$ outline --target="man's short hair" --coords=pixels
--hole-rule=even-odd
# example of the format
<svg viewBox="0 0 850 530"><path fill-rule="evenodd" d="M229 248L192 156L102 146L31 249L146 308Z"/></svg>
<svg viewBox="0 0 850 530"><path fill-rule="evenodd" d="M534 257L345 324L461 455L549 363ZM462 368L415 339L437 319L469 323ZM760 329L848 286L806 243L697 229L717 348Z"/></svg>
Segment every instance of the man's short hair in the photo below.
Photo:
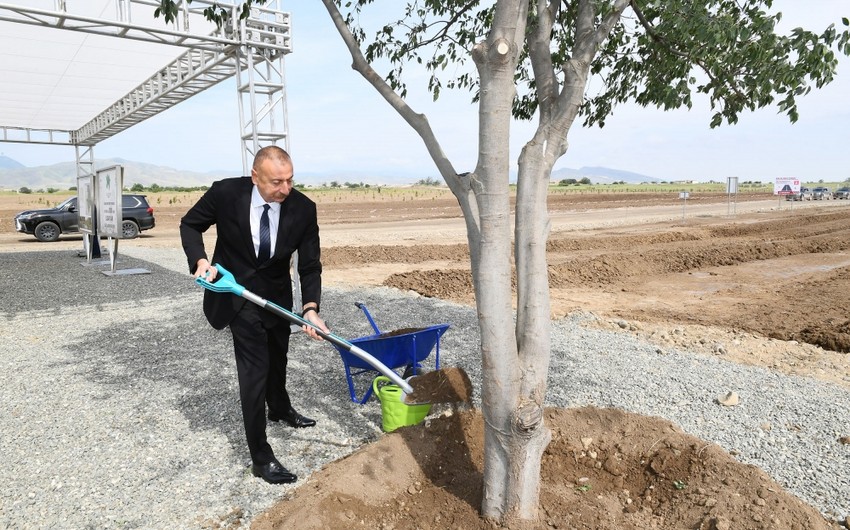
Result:
<svg viewBox="0 0 850 530"><path fill-rule="evenodd" d="M278 146L274 145L270 145L262 148L256 153L253 163L252 168L257 169L265 160L269 159L290 164L292 166L292 161L290 155L285 150Z"/></svg>

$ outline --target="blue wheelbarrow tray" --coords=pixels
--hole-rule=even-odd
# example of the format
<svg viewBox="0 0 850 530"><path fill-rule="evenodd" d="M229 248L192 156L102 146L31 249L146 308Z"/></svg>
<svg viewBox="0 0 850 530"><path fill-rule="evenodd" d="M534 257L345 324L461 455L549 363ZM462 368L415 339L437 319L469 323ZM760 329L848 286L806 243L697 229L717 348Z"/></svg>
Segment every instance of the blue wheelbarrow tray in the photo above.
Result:
<svg viewBox="0 0 850 530"><path fill-rule="evenodd" d="M449 328L449 324L439 324L421 328L407 328L351 339L350 343L368 352L386 366L392 369L411 369L410 375L416 375L422 367L422 362L429 357L431 351L435 350L434 370L440 370L439 360L440 352L439 342L442 335ZM363 404L371 397L373 390L371 381L378 373L373 366L338 345L334 344L342 359L352 401ZM370 374L368 388L362 396L358 398L353 377L361 374Z"/></svg>

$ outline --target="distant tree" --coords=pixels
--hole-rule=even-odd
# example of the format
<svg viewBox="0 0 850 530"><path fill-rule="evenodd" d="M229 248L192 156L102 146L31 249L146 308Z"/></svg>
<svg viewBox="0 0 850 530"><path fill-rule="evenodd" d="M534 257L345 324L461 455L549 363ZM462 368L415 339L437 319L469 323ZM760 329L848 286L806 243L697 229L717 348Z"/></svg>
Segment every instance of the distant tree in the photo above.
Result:
<svg viewBox="0 0 850 530"><path fill-rule="evenodd" d="M46 190L47 193L50 194L55 193L60 190L50 187L49 186Z"/></svg>
<svg viewBox="0 0 850 530"><path fill-rule="evenodd" d="M331 181L330 186L332 188L337 188L341 187L338 181Z"/></svg>
<svg viewBox="0 0 850 530"><path fill-rule="evenodd" d="M19 188L18 192L22 194L31 194L32 192L32 190L30 188L26 187L22 187L20 188Z"/></svg>
<svg viewBox="0 0 850 530"><path fill-rule="evenodd" d="M153 183L148 187L148 191L152 193L160 192L164 189L159 185L155 183Z"/></svg>
<svg viewBox="0 0 850 530"><path fill-rule="evenodd" d="M422 179L420 180L415 183L416 185L425 186L438 186L442 183L441 182L431 177L426 177L428 178Z"/></svg>
<svg viewBox="0 0 850 530"><path fill-rule="evenodd" d="M568 179L563 179L559 181L559 185L562 186L575 185L579 182L576 179L572 178L566 178Z"/></svg>
<svg viewBox="0 0 850 530"><path fill-rule="evenodd" d="M584 177L577 181L581 184L588 185L592 184L591 180L587 177Z"/></svg>
<svg viewBox="0 0 850 530"><path fill-rule="evenodd" d="M145 191L145 190L144 186L140 183L135 183L130 189L130 191L135 192L141 192Z"/></svg>

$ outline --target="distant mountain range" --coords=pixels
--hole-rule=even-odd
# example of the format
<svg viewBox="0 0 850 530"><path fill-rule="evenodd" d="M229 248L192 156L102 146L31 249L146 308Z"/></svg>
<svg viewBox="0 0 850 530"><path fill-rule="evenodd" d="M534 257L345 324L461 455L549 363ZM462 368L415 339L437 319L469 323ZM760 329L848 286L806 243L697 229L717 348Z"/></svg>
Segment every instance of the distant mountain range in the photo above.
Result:
<svg viewBox="0 0 850 530"><path fill-rule="evenodd" d="M13 169L26 167L24 165L6 156L0 155L0 169Z"/></svg>
<svg viewBox="0 0 850 530"><path fill-rule="evenodd" d="M229 172L221 171L205 173L181 170L152 164L131 161L119 158L95 160L95 168L100 169L121 164L124 168L124 187L128 188L138 183L146 187L155 184L165 187L188 187L207 186L219 179L237 175L241 172ZM25 187L35 190L53 188L64 190L77 185L76 162L65 162L47 166L27 167L7 157L0 157L0 189L10 189L15 190Z"/></svg>
<svg viewBox="0 0 850 530"><path fill-rule="evenodd" d="M240 175L239 171L196 172L116 158L95 161L96 170L118 164L124 166L124 185L127 189L137 183L147 187L155 184L165 187L189 187L208 186L218 179ZM26 187L34 190L52 188L63 190L76 186L77 175L75 162L65 162L47 166L27 167L8 157L0 155L0 189L15 190ZM609 183L623 181L628 183L655 182L659 179L631 172L600 167L584 167L580 169L561 168L553 171L550 179L554 182L570 178L578 180L587 177L594 183ZM347 182L387 185L402 185L416 183L410 177L396 176L375 172L376 173L299 174L298 181L310 185L318 185L336 182L343 184ZM512 181L517 179L514 173Z"/></svg>
<svg viewBox="0 0 850 530"><path fill-rule="evenodd" d="M645 182L659 182L662 180L656 178L632 172L601 167L583 167L579 169L573 169L565 168L553 170L551 174L551 180L555 182L565 179L573 178L577 180L587 177L593 184L609 184L615 182L625 182L631 184L635 184Z"/></svg>

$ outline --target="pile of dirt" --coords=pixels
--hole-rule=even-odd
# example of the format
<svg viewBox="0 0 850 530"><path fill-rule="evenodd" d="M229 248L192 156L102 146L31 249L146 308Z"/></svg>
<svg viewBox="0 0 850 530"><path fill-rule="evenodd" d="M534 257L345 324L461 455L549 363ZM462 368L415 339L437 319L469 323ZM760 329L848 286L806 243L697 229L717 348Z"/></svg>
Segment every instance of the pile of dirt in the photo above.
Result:
<svg viewBox="0 0 850 530"><path fill-rule="evenodd" d="M786 491L757 467L739 463L718 446L692 437L665 420L608 409L587 407L573 410L547 409L545 423L553 435L542 461L539 520L528 528L665 530L697 529L702 530L759 530L792 529L823 530L841 528ZM477 410L464 410L396 431L346 458L328 465L254 522L251 527L257 530L293 528L310 529L489 529L495 526L480 518L484 441L482 416Z"/></svg>
<svg viewBox="0 0 850 530"><path fill-rule="evenodd" d="M431 371L409 379L413 392L406 396L405 401L412 404L423 403L471 403L473 395L473 387L469 376L462 368L452 367Z"/></svg>
<svg viewBox="0 0 850 530"><path fill-rule="evenodd" d="M794 216L778 214L739 222L704 220L687 227L644 226L628 230L552 234L548 245L549 279L554 317L562 316L574 310L589 310L634 321L671 322L736 329L782 340L809 343L830 351L850 352L850 325L846 295L850 290L850 210L843 208L836 211L815 212ZM433 297L469 303L473 300L473 286L468 264L461 255L456 267L423 268L390 274L383 284ZM380 255L389 260L393 253L385 248ZM410 259L409 248L404 257Z"/></svg>

